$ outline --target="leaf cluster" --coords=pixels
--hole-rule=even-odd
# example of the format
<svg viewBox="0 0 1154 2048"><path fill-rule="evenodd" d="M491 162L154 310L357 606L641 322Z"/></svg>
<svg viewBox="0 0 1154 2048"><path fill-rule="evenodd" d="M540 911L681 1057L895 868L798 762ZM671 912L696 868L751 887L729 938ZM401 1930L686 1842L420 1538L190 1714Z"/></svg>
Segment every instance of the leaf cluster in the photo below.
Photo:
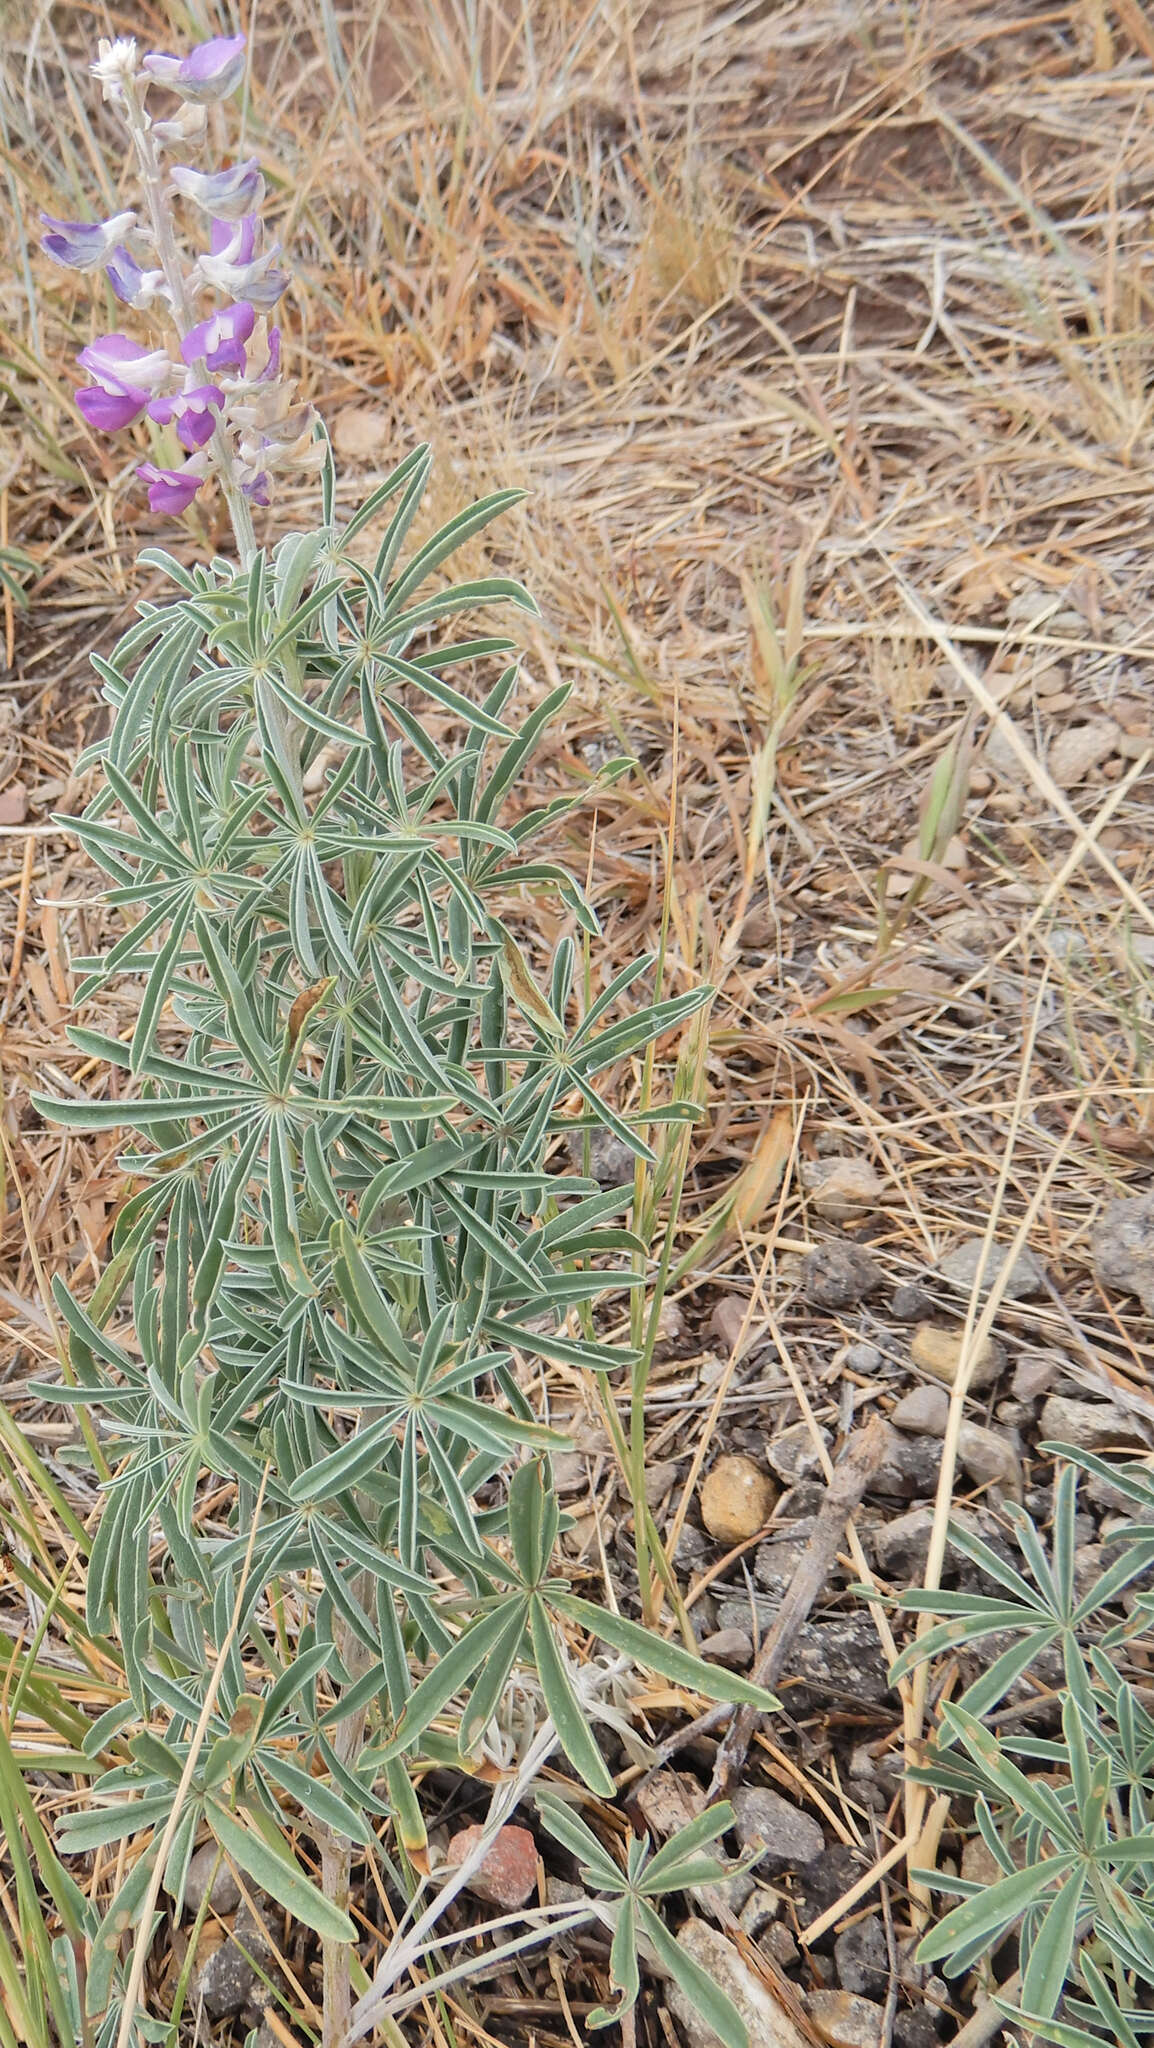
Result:
<svg viewBox="0 0 1154 2048"><path fill-rule="evenodd" d="M973 1802L978 1828L1001 1874L993 1885L923 1873L925 1880L963 1898L922 1941L918 1958L962 1975L1017 1931L1022 1969L1016 1998L998 1997L999 2008L1060 2048L1097 2048L1104 2042L1134 2048L1154 2030L1149 1991L1154 1984L1154 1721L1127 1647L1149 1629L1154 1595L1138 1590L1123 1621L1115 1618L1118 1597L1154 1563L1154 1477L1145 1466L1113 1467L1093 1454L1053 1445L1043 1447L1065 1458L1055 1485L1051 1544L1048 1552L1027 1512L1010 1504L1006 1510L1025 1564L1022 1573L970 1532L951 1524L951 1542L997 1586L997 1592L910 1592L901 1605L946 1617L904 1652L893 1671L895 1681L915 1663L992 1635L1011 1640L958 1703L944 1704L938 1737L913 1779ZM1075 1584L1078 1466L1107 1481L1134 1506L1140 1518L1116 1527L1108 1540L1113 1555L1088 1589ZM1008 1691L1046 1651L1062 1657L1061 1740L990 1728Z"/></svg>

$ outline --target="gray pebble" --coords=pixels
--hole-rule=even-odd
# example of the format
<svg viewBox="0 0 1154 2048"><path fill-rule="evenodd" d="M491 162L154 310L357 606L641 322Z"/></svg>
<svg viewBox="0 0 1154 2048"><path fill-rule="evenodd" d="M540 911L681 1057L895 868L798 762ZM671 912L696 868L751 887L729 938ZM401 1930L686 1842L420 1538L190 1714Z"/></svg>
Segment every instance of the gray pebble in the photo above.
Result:
<svg viewBox="0 0 1154 2048"><path fill-rule="evenodd" d="M842 1240L830 1240L809 1251L802 1260L801 1279L805 1299L814 1307L835 1310L851 1307L882 1284L882 1274L875 1261L856 1244Z"/></svg>
<svg viewBox="0 0 1154 2048"><path fill-rule="evenodd" d="M886 1938L880 1919L875 1916L858 1922L836 1938L834 1948L834 1959L840 1983L845 1990L869 1999L879 1999L885 1996L889 1985L890 1969Z"/></svg>
<svg viewBox="0 0 1154 2048"><path fill-rule="evenodd" d="M757 1866L765 1876L806 1867L825 1851L824 1833L815 1820L769 1788L738 1786L733 1795L735 1827L743 1852L762 1851Z"/></svg>
<svg viewBox="0 0 1154 2048"><path fill-rule="evenodd" d="M974 1238L961 1243L939 1261L936 1270L938 1276L969 1295L972 1291L984 1250L984 1239ZM1001 1290L1004 1299L1011 1300L1030 1297L1046 1291L1046 1274L1040 1262L1027 1247L1015 1259ZM981 1296L985 1296L1001 1276L1009 1255L1009 1247L995 1244L990 1247L984 1270Z"/></svg>

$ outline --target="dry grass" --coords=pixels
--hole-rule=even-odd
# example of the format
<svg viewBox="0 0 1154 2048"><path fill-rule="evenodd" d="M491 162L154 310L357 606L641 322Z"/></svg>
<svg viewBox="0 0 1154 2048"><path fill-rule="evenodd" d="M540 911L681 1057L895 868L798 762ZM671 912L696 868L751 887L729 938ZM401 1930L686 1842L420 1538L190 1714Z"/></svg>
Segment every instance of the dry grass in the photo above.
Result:
<svg viewBox="0 0 1154 2048"><path fill-rule="evenodd" d="M625 747L640 765L567 843L605 919L605 972L656 937L672 860L671 981L714 978L708 1119L694 1156L678 1287L690 1334L658 1370L650 1405L654 1459L805 1409L837 1433L889 1390L840 1368L846 1337L894 1341L857 1310L842 1327L804 1311L791 1290L796 1252L821 1232L800 1191L799 1166L828 1150L866 1155L887 1189L869 1234L888 1275L902 1280L987 1223L1007 1241L1023 1217L1057 1284L1054 1299L1004 1308L1001 1323L1031 1346L1064 1348L1092 1386L1109 1378L1149 1414L1152 1338L1091 1281L1087 1229L1106 1199L1148 1185L1152 1118L1154 509L1150 429L1154 38L1138 5L716 0L441 0L372 10L281 0L257 17L250 141L266 161L297 271L288 311L296 363L334 430L350 499L420 437L439 453L437 515L498 484L530 492L493 543L543 604L530 673L577 688L546 773L564 780ZM86 655L120 629L139 587L131 562L145 530L120 446L96 445L70 408L69 349L102 321L88 290L28 253L36 206L70 214L96 187L96 116L68 72L98 25L168 40L164 10L25 10L5 55L6 176L20 206L1 283L0 519L39 567L0 693L0 935L4 1092L10 1182L0 1278L0 1399L36 1427L20 1386L54 1348L37 1272L96 1273L120 1191L111 1155L41 1128L25 1104L31 1075L83 1085L84 1065L67 1044L72 957L98 941L86 872L48 814L75 801L69 765L95 714ZM879 897L898 910L935 761L963 730L974 750L957 836L895 937L880 946ZM719 1403L700 1326L720 1291L749 1303L752 1326L777 1318L795 1384L772 1396L740 1364ZM873 1833L815 1738L804 1781L832 1826L882 1860L919 1811ZM1121 728L1115 752L1063 794L1045 767L1056 737L1100 716ZM33 1441L82 1514L92 1498L43 1433ZM765 1737L764 1768L796 1792L797 1762ZM591 1491L608 1514L614 1476L603 1464ZM0 1487L0 1518L19 1533L21 1505ZM706 1226L736 1185L739 1200L721 1231Z"/></svg>

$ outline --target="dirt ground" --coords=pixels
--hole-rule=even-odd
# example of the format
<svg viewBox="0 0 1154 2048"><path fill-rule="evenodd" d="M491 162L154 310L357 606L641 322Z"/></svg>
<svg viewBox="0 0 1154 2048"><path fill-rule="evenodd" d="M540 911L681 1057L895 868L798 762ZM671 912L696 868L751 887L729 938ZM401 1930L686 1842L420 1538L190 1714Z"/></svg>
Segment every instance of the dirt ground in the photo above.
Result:
<svg viewBox="0 0 1154 2048"><path fill-rule="evenodd" d="M257 17L248 146L262 156L294 275L285 314L294 365L331 426L349 507L419 439L437 451L434 518L506 484L528 493L473 557L525 577L544 613L526 640L530 692L566 679L575 691L540 774L551 791L625 751L637 766L569 826L559 852L587 881L605 929L595 979L657 942L669 877L668 991L711 981L706 1115L696 1139L648 1422L653 1502L702 1640L747 1667L798 1564L838 1453L875 1413L889 1421L888 1448L779 1686L785 1713L757 1734L745 1780L808 1816L821 1841L774 1865L775 1915L740 1936L779 1995L864 1997L898 2048L951 2040L969 1997L909 1960L921 1897L907 1869L961 1858L964 1818L927 1843L925 1800L900 1778L949 1674L912 1706L887 1685L888 1654L909 1623L847 1591L866 1574L890 1591L921 1583L936 1513L951 1496L996 1544L1007 1497L1047 1521L1046 1402L1109 1403L1107 1442L1151 1443L1151 1319L1096 1271L1091 1238L1109 1203L1150 1188L1154 1009L1154 474L1150 453L1154 32L1138 0L1060 5L879 0L431 4L374 14L281 0ZM21 12L4 60L4 159L14 208L0 287L0 543L25 551L28 609L6 602L6 660L0 671L0 1012L6 1205L0 1226L0 1400L86 1517L98 1504L63 1423L21 1390L55 1355L48 1281L94 1282L123 1187L114 1144L61 1136L30 1110L29 1086L84 1087L95 1066L68 1044L78 957L97 951L108 924L60 814L81 807L75 760L103 714L88 662L160 584L134 557L161 529L142 511L126 444L97 441L73 409L72 352L105 322L88 282L41 264L35 210L73 216L117 196L93 171L100 120L78 71L93 17L66 6ZM559 1474L579 1590L628 1606L636 1591L628 1500L590 1390L559 1373L549 1395L575 1434ZM532 1960L453 2007L458 2040L575 2041L606 1986L607 1943L588 1940L559 1973ZM1033 1256L1006 1284L966 1402L967 1431L943 1453L945 1394L971 1304L970 1248L986 1234ZM773 1482L769 1525L732 1540L709 1533L701 1489L720 1460L740 1454ZM0 1512L9 1545L28 1550L27 1498L6 1452ZM638 2009L639 2039L666 2047L678 2026L655 1979ZM176 33L162 11L123 7L113 26L163 46ZM428 1818L444 1830L472 1816L472 1790L445 1783ZM8 1568L8 1631L26 1641L40 1614ZM674 1725L662 1693L633 1702L639 1732L656 1742ZM563 927L524 903L525 942L545 961ZM266 514L272 535L312 516L305 489ZM884 1865L811 1947L804 1930ZM1097 1544L1105 1505L1086 1502L1081 1543ZM711 1753L696 1748L676 1767L704 1785ZM1045 1725L1043 1676L1017 1702ZM432 2010L412 2038L449 2039Z"/></svg>

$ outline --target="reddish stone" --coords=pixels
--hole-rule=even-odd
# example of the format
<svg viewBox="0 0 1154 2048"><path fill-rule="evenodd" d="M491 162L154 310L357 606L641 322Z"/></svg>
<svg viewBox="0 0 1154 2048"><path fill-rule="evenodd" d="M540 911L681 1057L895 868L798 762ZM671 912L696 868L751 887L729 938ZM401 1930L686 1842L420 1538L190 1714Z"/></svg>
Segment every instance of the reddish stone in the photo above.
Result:
<svg viewBox="0 0 1154 2048"><path fill-rule="evenodd" d="M465 1886L475 1897L505 1912L515 1911L527 1902L537 1887L538 1860L536 1844L531 1831L515 1825L505 1825L500 1829L492 1846ZM447 1865L450 1870L457 1869L473 1852L484 1831L480 1825L471 1825L454 1834L448 1846Z"/></svg>

